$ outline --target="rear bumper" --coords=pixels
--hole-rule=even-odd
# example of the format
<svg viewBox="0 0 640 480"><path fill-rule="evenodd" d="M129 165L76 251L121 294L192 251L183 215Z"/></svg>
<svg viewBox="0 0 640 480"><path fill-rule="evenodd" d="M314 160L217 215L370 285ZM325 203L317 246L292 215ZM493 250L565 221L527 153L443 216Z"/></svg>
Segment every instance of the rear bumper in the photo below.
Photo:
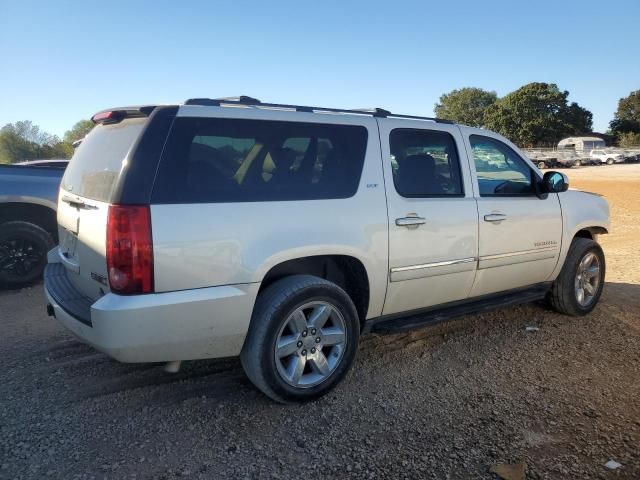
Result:
<svg viewBox="0 0 640 480"><path fill-rule="evenodd" d="M73 304L79 293L61 282L65 280L66 271L59 272L60 264L48 264L45 278L45 294L56 318L69 330L83 341L121 362L157 362L235 356L240 353L248 328L259 284L247 284L132 296L122 296L109 293L88 306L89 321L80 314Z"/></svg>

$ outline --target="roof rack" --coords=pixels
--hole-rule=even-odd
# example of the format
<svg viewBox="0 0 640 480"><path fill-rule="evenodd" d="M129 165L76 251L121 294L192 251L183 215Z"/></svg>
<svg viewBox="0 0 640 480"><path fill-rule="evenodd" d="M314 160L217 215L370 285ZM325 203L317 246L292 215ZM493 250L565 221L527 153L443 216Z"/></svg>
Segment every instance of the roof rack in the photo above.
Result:
<svg viewBox="0 0 640 480"><path fill-rule="evenodd" d="M242 95L237 97L227 97L211 99L209 98L193 98L185 101L185 105L215 106L232 105L255 106L265 108L284 109L310 113L317 112L342 113L364 115L371 115L375 117L388 118L386 117L424 120L428 120L445 124L455 124L451 120L429 117L409 115L397 114L381 108L359 109L345 109L284 104L264 103L257 99L252 97Z"/></svg>

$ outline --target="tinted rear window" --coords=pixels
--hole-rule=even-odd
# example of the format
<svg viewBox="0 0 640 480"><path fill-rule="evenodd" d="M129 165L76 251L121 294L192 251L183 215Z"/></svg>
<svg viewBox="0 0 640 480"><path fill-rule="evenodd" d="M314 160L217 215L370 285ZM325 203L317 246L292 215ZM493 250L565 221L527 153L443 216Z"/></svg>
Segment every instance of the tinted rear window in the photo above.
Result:
<svg viewBox="0 0 640 480"><path fill-rule="evenodd" d="M453 137L448 132L419 129L394 129L390 135L390 144L392 168L394 182L397 192L404 197L428 197L463 196L463 189L456 145Z"/></svg>
<svg viewBox="0 0 640 480"><path fill-rule="evenodd" d="M366 151L367 129L360 126L232 119L184 118L176 119L165 148L152 194L152 203L209 203L299 200L346 198L355 194L358 186Z"/></svg>
<svg viewBox="0 0 640 480"><path fill-rule="evenodd" d="M126 119L119 123L110 125L97 125L86 137L76 150L67 168L62 181L62 188L79 196L109 203L122 168L122 163L132 145L139 135L147 119L142 117L133 119Z"/></svg>

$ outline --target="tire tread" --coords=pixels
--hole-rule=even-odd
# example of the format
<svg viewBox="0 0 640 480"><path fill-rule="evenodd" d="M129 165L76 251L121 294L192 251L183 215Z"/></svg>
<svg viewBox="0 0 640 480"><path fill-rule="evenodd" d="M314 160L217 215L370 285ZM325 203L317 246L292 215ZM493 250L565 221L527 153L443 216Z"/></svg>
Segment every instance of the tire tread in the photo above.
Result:
<svg viewBox="0 0 640 480"><path fill-rule="evenodd" d="M577 237L573 240L561 271L555 281L554 281L547 297L548 302L553 309L561 313L572 316L581 316L587 314L594 308L598 301L603 288L605 269L604 255L599 244L593 240L587 238ZM583 308L578 305L575 298L574 285L574 267L580 259L588 250L595 250L600 257L602 273L602 278L595 301L588 308Z"/></svg>
<svg viewBox="0 0 640 480"><path fill-rule="evenodd" d="M262 353L265 348L271 348L266 345L269 331L264 320L272 318L281 306L295 295L310 288L321 287L333 291L347 300L352 311L352 315L357 319L356 309L348 295L340 287L333 283L318 277L310 275L293 275L279 280L275 282L258 295L244 345L240 357L243 368L248 377L255 386L269 397L281 403L291 403L291 400L276 392L266 379L262 369Z"/></svg>

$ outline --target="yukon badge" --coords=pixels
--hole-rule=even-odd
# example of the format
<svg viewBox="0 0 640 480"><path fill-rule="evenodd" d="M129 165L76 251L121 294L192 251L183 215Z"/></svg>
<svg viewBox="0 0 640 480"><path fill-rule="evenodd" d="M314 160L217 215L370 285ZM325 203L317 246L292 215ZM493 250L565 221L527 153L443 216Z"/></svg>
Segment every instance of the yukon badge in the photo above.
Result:
<svg viewBox="0 0 640 480"><path fill-rule="evenodd" d="M536 247L540 247L557 245L557 242L555 241L550 241L552 240L548 241L534 242L534 246Z"/></svg>

